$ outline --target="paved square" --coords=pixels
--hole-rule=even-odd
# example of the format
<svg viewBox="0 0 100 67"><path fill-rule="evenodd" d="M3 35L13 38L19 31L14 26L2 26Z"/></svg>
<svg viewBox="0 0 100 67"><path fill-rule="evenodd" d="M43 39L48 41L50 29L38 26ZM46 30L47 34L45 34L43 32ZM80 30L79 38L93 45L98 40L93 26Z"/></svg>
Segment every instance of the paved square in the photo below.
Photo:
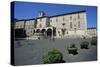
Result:
<svg viewBox="0 0 100 67"><path fill-rule="evenodd" d="M43 64L42 57L42 55L50 50L55 49L60 50L63 54L63 59L67 62L72 62L87 61L93 61L97 59L97 47L95 46L91 46L89 43L89 49L80 49L80 41L81 43L82 39L56 39L53 41L54 40L44 39L42 40L19 40L15 41L15 64L18 65L24 65L39 64ZM71 44L69 43L75 43L77 48L78 48L78 54L76 55L68 54L67 47L69 45ZM87 39L87 41L89 41L92 39Z"/></svg>

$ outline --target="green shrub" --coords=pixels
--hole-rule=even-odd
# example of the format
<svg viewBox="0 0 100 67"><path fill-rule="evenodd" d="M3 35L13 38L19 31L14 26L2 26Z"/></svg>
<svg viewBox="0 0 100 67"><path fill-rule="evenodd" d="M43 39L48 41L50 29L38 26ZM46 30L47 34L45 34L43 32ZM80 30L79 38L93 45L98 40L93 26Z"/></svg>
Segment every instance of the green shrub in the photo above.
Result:
<svg viewBox="0 0 100 67"><path fill-rule="evenodd" d="M71 54L75 55L78 54L77 49L74 43L70 44L70 46L68 48L68 53Z"/></svg>
<svg viewBox="0 0 100 67"><path fill-rule="evenodd" d="M46 64L47 63L59 63L63 62L63 56L61 52L57 50L53 49L53 50L47 52L49 53L44 54L42 58L43 58L43 62Z"/></svg>
<svg viewBox="0 0 100 67"><path fill-rule="evenodd" d="M87 41L82 41L80 45L81 47L81 49L88 49L89 42Z"/></svg>
<svg viewBox="0 0 100 67"><path fill-rule="evenodd" d="M73 42L71 45L70 43L70 48L76 48L75 44Z"/></svg>
<svg viewBox="0 0 100 67"><path fill-rule="evenodd" d="M92 38L91 43L91 45L97 45L97 39L96 38Z"/></svg>

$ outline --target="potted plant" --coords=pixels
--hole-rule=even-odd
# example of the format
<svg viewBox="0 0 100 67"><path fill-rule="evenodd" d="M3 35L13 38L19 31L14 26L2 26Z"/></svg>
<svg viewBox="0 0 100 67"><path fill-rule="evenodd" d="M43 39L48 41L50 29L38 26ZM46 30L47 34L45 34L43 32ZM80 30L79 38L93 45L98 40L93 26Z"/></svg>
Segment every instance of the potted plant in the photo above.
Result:
<svg viewBox="0 0 100 67"><path fill-rule="evenodd" d="M45 54L42 56L43 62L44 64L49 63L61 63L65 62L63 59L63 54L58 50L54 49L50 51L49 51Z"/></svg>
<svg viewBox="0 0 100 67"><path fill-rule="evenodd" d="M74 43L70 44L70 46L68 48L68 50L69 54L73 54L74 55L78 54L77 49Z"/></svg>
<svg viewBox="0 0 100 67"><path fill-rule="evenodd" d="M82 41L80 45L81 49L88 49L89 42L87 41Z"/></svg>
<svg viewBox="0 0 100 67"><path fill-rule="evenodd" d="M97 45L97 38L92 38L91 43L90 41L91 45Z"/></svg>

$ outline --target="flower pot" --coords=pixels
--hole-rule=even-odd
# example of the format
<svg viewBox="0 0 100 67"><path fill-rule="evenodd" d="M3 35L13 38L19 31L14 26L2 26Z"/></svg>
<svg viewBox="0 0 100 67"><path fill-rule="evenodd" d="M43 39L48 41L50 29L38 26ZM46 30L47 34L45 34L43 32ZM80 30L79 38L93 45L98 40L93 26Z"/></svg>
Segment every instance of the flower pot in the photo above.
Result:
<svg viewBox="0 0 100 67"><path fill-rule="evenodd" d="M68 48L69 55L70 54L74 54L72 55L78 54L77 49L78 48Z"/></svg>
<svg viewBox="0 0 100 67"><path fill-rule="evenodd" d="M88 49L88 45L81 45L81 49Z"/></svg>

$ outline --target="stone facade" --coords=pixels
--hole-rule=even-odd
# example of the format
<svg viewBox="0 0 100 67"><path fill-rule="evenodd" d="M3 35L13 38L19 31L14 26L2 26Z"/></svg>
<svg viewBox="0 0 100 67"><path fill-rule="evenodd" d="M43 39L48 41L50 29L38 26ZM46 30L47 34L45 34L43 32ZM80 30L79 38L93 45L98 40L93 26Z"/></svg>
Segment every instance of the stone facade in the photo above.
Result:
<svg viewBox="0 0 100 67"><path fill-rule="evenodd" d="M25 21L21 20L20 21L16 21L14 26L16 30L17 29L24 28L25 24L24 26L25 22L24 24Z"/></svg>
<svg viewBox="0 0 100 67"><path fill-rule="evenodd" d="M35 20L33 19L29 20L27 20L25 21L25 25L26 35L29 37L33 35L34 33L35 24Z"/></svg>
<svg viewBox="0 0 100 67"><path fill-rule="evenodd" d="M79 13L65 14L66 15L55 16L50 18L50 25L57 28L57 35L59 38L59 34L62 35L66 36L71 35L81 35L79 36L84 35L86 35L87 25L86 16L86 12L79 12ZM62 31L65 30L64 34L63 35Z"/></svg>
<svg viewBox="0 0 100 67"><path fill-rule="evenodd" d="M88 28L87 30L87 34L91 37L92 36L93 37L97 37L97 29L93 27L94 28Z"/></svg>
<svg viewBox="0 0 100 67"><path fill-rule="evenodd" d="M15 29L20 28L24 28L26 31L26 35L29 37L34 36L35 33L41 33L48 36L47 34L51 32L51 36L54 36L59 38L64 37L75 37L73 36L78 37L87 36L87 22L86 11L81 11L69 13L62 14L53 16L46 16L44 12L42 12L44 11L40 12L38 18L34 19L20 20L17 22L15 22Z"/></svg>

